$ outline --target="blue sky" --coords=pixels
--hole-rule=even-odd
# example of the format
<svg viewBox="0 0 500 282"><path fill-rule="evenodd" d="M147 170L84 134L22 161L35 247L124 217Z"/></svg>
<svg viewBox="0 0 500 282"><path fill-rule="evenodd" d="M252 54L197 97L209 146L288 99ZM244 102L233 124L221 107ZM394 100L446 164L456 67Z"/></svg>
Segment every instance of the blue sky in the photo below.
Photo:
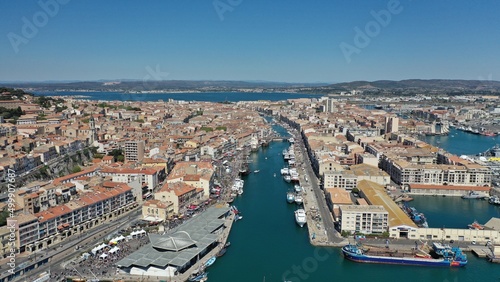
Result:
<svg viewBox="0 0 500 282"><path fill-rule="evenodd" d="M155 77L163 79L208 80L259 80L293 82L332 82L387 79L396 80L413 78L476 79L500 80L500 1L421 1L401 0L369 1L299 0L277 1L251 0L157 0L151 1L41 0L37 1L1 1L2 21L0 28L0 81L90 80L107 79L141 79ZM386 15L377 21L372 14ZM160 70L161 74L152 74L150 70Z"/></svg>

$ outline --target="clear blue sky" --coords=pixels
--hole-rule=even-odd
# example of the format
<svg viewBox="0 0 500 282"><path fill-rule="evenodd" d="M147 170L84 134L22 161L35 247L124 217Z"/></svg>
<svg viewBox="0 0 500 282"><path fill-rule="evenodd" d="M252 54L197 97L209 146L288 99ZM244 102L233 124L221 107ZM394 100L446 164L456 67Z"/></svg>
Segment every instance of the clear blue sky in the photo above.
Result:
<svg viewBox="0 0 500 282"><path fill-rule="evenodd" d="M392 0L377 1L297 0L280 1L248 0L175 0L133 1L59 0L58 11L53 12L55 0L41 0L40 3L52 3L48 12L36 1L1 1L2 21L0 25L0 81L90 80L107 79L142 79L149 76L148 68L170 74L158 76L163 79L206 80L259 80L293 82L331 82L386 79L395 80L412 78L481 79L500 80L500 0L476 1L452 0L434 1L400 0L387 24L374 24L373 12L387 10ZM355 42L355 27L365 31L366 26L372 27L370 42ZM340 47L343 43L357 51L346 57ZM213 3L218 3L221 10L230 6L228 11L218 13ZM38 30L28 29L31 24Z"/></svg>

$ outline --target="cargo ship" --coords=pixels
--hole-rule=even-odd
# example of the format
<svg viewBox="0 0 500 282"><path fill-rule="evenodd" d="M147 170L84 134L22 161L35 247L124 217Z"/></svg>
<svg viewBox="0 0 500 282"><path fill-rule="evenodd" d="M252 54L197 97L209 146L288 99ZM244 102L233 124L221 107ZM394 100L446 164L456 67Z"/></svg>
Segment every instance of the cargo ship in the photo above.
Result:
<svg viewBox="0 0 500 282"><path fill-rule="evenodd" d="M348 244L342 248L342 252L345 258L352 261L364 263L393 264L402 265L425 266L448 267L464 267L467 263L467 256L458 248L453 248L453 252L444 253L444 256L435 258L429 255L425 255L405 253L399 253L396 251L372 251L364 249L352 244Z"/></svg>

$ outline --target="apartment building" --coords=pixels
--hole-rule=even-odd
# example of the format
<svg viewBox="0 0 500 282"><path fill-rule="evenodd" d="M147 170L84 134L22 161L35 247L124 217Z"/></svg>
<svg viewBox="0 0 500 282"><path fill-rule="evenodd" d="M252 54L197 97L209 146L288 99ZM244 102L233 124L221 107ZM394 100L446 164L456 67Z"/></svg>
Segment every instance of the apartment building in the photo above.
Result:
<svg viewBox="0 0 500 282"><path fill-rule="evenodd" d="M144 159L145 144L144 140L140 140L142 141L126 141L124 145L125 160L130 162L134 162L141 161Z"/></svg>
<svg viewBox="0 0 500 282"><path fill-rule="evenodd" d="M353 233L358 232L366 234L379 234L388 231L388 213L383 206L375 205L339 205L341 224L341 230Z"/></svg>

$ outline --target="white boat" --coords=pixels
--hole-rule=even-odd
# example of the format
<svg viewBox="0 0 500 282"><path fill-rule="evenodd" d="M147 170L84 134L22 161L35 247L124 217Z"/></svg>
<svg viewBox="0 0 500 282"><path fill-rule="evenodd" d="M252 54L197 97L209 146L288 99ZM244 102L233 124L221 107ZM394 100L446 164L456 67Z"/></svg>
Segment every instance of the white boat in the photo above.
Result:
<svg viewBox="0 0 500 282"><path fill-rule="evenodd" d="M287 182L291 182L291 178L290 175L286 175L282 178Z"/></svg>
<svg viewBox="0 0 500 282"><path fill-rule="evenodd" d="M295 183L294 188L295 192L301 192L302 191L302 187L300 185L296 184Z"/></svg>
<svg viewBox="0 0 500 282"><path fill-rule="evenodd" d="M289 191L287 194L287 202L289 203L293 203L295 200L295 193L293 191Z"/></svg>
<svg viewBox="0 0 500 282"><path fill-rule="evenodd" d="M261 171L259 170L255 170L254 173L259 173Z"/></svg>
<svg viewBox="0 0 500 282"><path fill-rule="evenodd" d="M304 209L299 209L295 211L295 219L297 224L301 227L303 227L306 223L306 214Z"/></svg>
<svg viewBox="0 0 500 282"><path fill-rule="evenodd" d="M295 199L294 200L296 204L299 204L297 205L303 204L303 198L300 194L296 194L295 197Z"/></svg>
<svg viewBox="0 0 500 282"><path fill-rule="evenodd" d="M463 199L477 199L484 198L485 196L475 191L469 191L467 194L463 195L462 196Z"/></svg>
<svg viewBox="0 0 500 282"><path fill-rule="evenodd" d="M288 175L289 173L289 168L282 168L280 171L281 174L284 175Z"/></svg>

